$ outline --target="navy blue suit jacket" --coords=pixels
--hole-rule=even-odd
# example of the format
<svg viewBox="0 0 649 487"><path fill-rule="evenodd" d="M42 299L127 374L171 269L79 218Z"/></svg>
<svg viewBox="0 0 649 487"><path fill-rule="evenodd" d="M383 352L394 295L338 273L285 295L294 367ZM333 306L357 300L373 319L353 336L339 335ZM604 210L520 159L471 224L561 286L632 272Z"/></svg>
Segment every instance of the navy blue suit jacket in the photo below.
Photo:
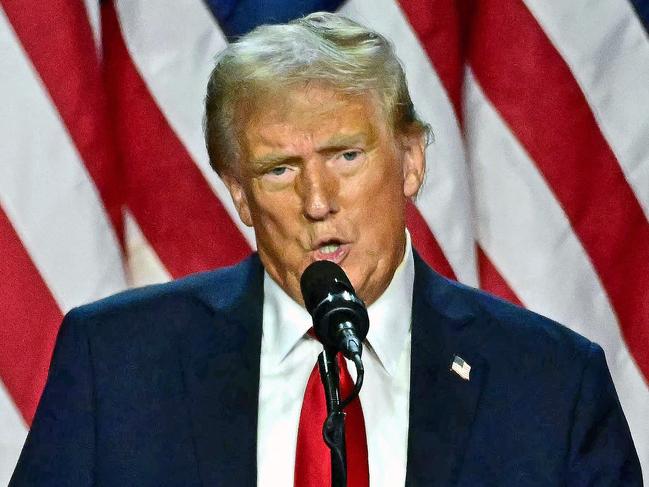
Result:
<svg viewBox="0 0 649 487"><path fill-rule="evenodd" d="M72 486L256 486L256 435L264 271L256 255L234 267L198 275L167 284L130 291L71 311L66 317L59 334L46 387L12 481L12 487L33 485ZM412 331L411 386L407 470L407 486L636 486L642 484L638 459L600 347L547 319L440 277L416 257ZM468 382L449 370L455 354L472 366Z"/></svg>

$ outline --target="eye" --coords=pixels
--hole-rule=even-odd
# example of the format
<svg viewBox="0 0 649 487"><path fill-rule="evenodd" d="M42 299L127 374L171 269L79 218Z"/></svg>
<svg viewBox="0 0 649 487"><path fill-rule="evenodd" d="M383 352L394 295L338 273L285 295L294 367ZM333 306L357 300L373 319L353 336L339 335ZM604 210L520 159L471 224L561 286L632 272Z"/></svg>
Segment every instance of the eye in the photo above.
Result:
<svg viewBox="0 0 649 487"><path fill-rule="evenodd" d="M340 175L350 175L354 174L365 166L368 156L367 152L361 148L356 148L344 149L336 152L331 161L333 168L334 166Z"/></svg>
<svg viewBox="0 0 649 487"><path fill-rule="evenodd" d="M360 154L360 151L356 150L351 150L353 151L346 151L342 153L342 157L347 161L352 161L356 159L357 159Z"/></svg>
<svg viewBox="0 0 649 487"><path fill-rule="evenodd" d="M262 180L269 184L274 188L278 188L290 183L294 178L296 174L296 167L289 165L278 165L273 167L269 167L262 175Z"/></svg>
<svg viewBox="0 0 649 487"><path fill-rule="evenodd" d="M285 174L288 169L287 167L283 166L273 167L268 173L274 176L281 176Z"/></svg>

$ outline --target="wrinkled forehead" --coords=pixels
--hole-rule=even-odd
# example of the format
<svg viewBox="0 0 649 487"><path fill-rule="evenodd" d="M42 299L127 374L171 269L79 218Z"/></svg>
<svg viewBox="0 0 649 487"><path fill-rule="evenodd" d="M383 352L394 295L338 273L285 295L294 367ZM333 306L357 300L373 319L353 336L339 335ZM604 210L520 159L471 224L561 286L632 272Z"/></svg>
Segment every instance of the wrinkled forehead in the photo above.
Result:
<svg viewBox="0 0 649 487"><path fill-rule="evenodd" d="M365 133L368 138L392 137L392 131L377 96L373 92L349 93L321 83L305 83L300 85L286 88L259 91L239 106L235 116L238 129L238 139L245 159L250 148L261 144L287 143L292 138L299 137L317 139L353 133Z"/></svg>

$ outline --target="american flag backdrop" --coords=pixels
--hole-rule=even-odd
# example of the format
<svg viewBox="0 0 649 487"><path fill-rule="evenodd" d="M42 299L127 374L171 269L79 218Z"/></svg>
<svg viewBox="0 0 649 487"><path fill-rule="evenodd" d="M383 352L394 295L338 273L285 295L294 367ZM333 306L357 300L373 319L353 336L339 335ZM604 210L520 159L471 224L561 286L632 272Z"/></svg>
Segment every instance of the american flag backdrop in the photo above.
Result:
<svg viewBox="0 0 649 487"><path fill-rule="evenodd" d="M239 222L223 184L209 168L201 128L205 84L215 57L229 39L265 22L284 21L315 10L336 10L390 37L405 68L416 108L434 129L435 141L427 150L427 184L407 214L414 243L426 260L444 275L487 290L561 322L602 345L649 482L649 0L300 0L104 0L0 0L0 486L8 482L45 382L53 344L63 314L71 308L129 287L155 282L234 263L254 249L254 234Z"/></svg>

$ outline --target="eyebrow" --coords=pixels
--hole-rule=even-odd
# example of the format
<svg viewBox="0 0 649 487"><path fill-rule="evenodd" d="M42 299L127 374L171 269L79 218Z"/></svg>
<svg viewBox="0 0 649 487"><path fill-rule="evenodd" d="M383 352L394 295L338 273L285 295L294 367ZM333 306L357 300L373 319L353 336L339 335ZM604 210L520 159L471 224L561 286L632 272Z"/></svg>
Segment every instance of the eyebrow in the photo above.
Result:
<svg viewBox="0 0 649 487"><path fill-rule="evenodd" d="M369 137L363 132L360 133L339 135L334 136L316 149L317 152L329 152L332 150L338 150L352 146L362 145L366 145Z"/></svg>
<svg viewBox="0 0 649 487"><path fill-rule="evenodd" d="M288 155L281 153L271 153L260 157L251 161L251 165L257 170L264 170L283 165L295 165L301 161L301 157Z"/></svg>

